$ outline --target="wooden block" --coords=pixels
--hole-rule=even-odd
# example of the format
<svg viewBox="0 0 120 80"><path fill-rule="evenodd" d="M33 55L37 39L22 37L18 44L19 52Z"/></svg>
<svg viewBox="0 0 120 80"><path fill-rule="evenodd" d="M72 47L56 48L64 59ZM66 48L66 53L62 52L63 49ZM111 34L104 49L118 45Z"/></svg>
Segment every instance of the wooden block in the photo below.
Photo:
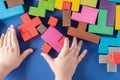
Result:
<svg viewBox="0 0 120 80"><path fill-rule="evenodd" d="M58 22L58 19L52 16L51 15L48 21L48 24L51 26L56 27Z"/></svg>
<svg viewBox="0 0 120 80"><path fill-rule="evenodd" d="M83 6L82 9L81 13L75 12L72 13L72 15L71 19L79 22L85 22L91 24L95 24L97 17L98 13L98 9L92 8L85 6Z"/></svg>
<svg viewBox="0 0 120 80"><path fill-rule="evenodd" d="M54 28L55 27L50 26L47 30L41 37L41 38L54 48L57 52L60 52L62 48L62 46L59 42L59 41L63 36L59 31Z"/></svg>
<svg viewBox="0 0 120 80"><path fill-rule="evenodd" d="M117 66L118 65L109 63L108 65L107 63L107 72L117 72Z"/></svg>
<svg viewBox="0 0 120 80"><path fill-rule="evenodd" d="M81 5L83 5L91 7L96 7L98 0L81 0Z"/></svg>
<svg viewBox="0 0 120 80"><path fill-rule="evenodd" d="M64 45L64 39L67 37L63 36L59 41L59 42L63 47Z"/></svg>
<svg viewBox="0 0 120 80"><path fill-rule="evenodd" d="M120 31L118 31L117 38L113 38L105 37L101 37L101 40L99 46L99 53L102 54L108 54L108 49L110 46L119 47L120 45L120 41L119 43L120 39Z"/></svg>
<svg viewBox="0 0 120 80"><path fill-rule="evenodd" d="M108 1L113 2L120 3L120 0L110 0Z"/></svg>
<svg viewBox="0 0 120 80"><path fill-rule="evenodd" d="M46 43L42 46L41 50L46 53L48 54L52 48L49 44Z"/></svg>
<svg viewBox="0 0 120 80"><path fill-rule="evenodd" d="M23 24L18 27L18 29L23 39L26 42L26 41L29 41L31 39L39 35L36 29L36 27L42 23L41 20L39 19L39 17L35 17L36 18L30 19L29 15L27 13L22 15L21 18L23 22ZM26 32L29 32L27 33L27 36L29 36L29 37L23 37L26 36ZM30 37L31 36L31 37Z"/></svg>
<svg viewBox="0 0 120 80"><path fill-rule="evenodd" d="M115 30L120 30L120 14L119 16L120 12L120 5L117 5L116 8L116 15L115 26Z"/></svg>
<svg viewBox="0 0 120 80"><path fill-rule="evenodd" d="M42 24L38 26L37 29L38 30L40 34L42 34L48 29Z"/></svg>
<svg viewBox="0 0 120 80"><path fill-rule="evenodd" d="M112 54L114 52L120 52L120 47L109 47L108 50L109 50L109 54Z"/></svg>
<svg viewBox="0 0 120 80"><path fill-rule="evenodd" d="M114 29L112 26L106 26L106 20L107 14L107 10L105 10L99 9L99 12L97 25L89 25L88 32L99 34L108 35L113 35Z"/></svg>
<svg viewBox="0 0 120 80"><path fill-rule="evenodd" d="M62 10L63 3L64 1L69 2L73 3L72 4L71 9L73 11L77 11L78 13L80 6L80 0L56 0L55 4L55 8L59 10Z"/></svg>
<svg viewBox="0 0 120 80"><path fill-rule="evenodd" d="M120 52L113 52L110 56L109 54L109 59L111 64L120 64Z"/></svg>
<svg viewBox="0 0 120 80"><path fill-rule="evenodd" d="M7 4L8 7L12 7L24 4L24 1L22 0L5 0Z"/></svg>
<svg viewBox="0 0 120 80"><path fill-rule="evenodd" d="M74 36L81 39L89 41L94 43L99 44L100 36L90 33L86 31L87 25L87 23L81 22L80 22L78 26L78 28L70 27L69 26L67 34L71 36Z"/></svg>
<svg viewBox="0 0 120 80"><path fill-rule="evenodd" d="M102 63L106 64L110 62L109 61L108 55L99 55L99 63L100 63L104 64Z"/></svg>
<svg viewBox="0 0 120 80"><path fill-rule="evenodd" d="M65 27L70 27L71 25L71 17L70 19L71 15L71 11L69 10L63 10L62 13L62 26Z"/></svg>
<svg viewBox="0 0 120 80"><path fill-rule="evenodd" d="M116 7L116 3L112 2L110 2L107 0L100 0L100 7L98 8L102 9L106 9L108 11L107 18L107 26L114 26L115 16Z"/></svg>
<svg viewBox="0 0 120 80"><path fill-rule="evenodd" d="M6 8L6 6L4 2L4 0L0 0L0 19L2 20L10 18L24 13L24 9L22 5L17 6L10 8ZM8 15L8 13L9 13L9 14Z"/></svg>
<svg viewBox="0 0 120 80"><path fill-rule="evenodd" d="M46 0L48 1L44 0L39 0L39 2L38 7L35 7L31 6L29 12L30 15L36 16L45 17L46 13L46 10L53 11L54 11L55 1L56 0Z"/></svg>
<svg viewBox="0 0 120 80"><path fill-rule="evenodd" d="M71 2L68 2L64 1L63 3L62 10L71 10Z"/></svg>

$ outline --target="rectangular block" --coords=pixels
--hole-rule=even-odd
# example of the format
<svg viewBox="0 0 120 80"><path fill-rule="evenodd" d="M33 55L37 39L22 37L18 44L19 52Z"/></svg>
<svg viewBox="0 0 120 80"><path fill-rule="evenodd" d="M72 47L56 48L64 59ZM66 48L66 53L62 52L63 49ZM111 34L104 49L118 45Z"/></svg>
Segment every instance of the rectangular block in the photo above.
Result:
<svg viewBox="0 0 120 80"><path fill-rule="evenodd" d="M42 34L48 29L42 24L38 26L37 29L39 32L40 33Z"/></svg>
<svg viewBox="0 0 120 80"><path fill-rule="evenodd" d="M69 10L63 10L62 13L62 26L65 27L70 27L71 25L71 17L70 19L71 15L71 11Z"/></svg>
<svg viewBox="0 0 120 80"><path fill-rule="evenodd" d="M108 1L113 2L120 3L120 0L110 0Z"/></svg>
<svg viewBox="0 0 120 80"><path fill-rule="evenodd" d="M108 55L99 55L99 63L100 63L104 64L102 63L106 64L110 62L109 61Z"/></svg>
<svg viewBox="0 0 120 80"><path fill-rule="evenodd" d="M117 5L116 8L116 13L115 26L115 30L120 30L120 5Z"/></svg>
<svg viewBox="0 0 120 80"><path fill-rule="evenodd" d="M81 0L81 5L83 5L91 7L96 7L98 0Z"/></svg>

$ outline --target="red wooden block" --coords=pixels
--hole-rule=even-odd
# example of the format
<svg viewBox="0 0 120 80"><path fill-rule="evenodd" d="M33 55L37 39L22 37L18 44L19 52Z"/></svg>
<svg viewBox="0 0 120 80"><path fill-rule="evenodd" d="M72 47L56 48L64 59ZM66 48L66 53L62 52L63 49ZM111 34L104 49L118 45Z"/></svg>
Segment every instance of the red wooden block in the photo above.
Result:
<svg viewBox="0 0 120 80"><path fill-rule="evenodd" d="M110 63L115 64L120 64L120 52L116 52L112 53L110 56L109 54L109 59Z"/></svg>
<svg viewBox="0 0 120 80"><path fill-rule="evenodd" d="M67 37L63 36L59 41L59 42L63 47L64 43L64 39Z"/></svg>
<svg viewBox="0 0 120 80"><path fill-rule="evenodd" d="M39 35L38 30L37 32L36 27L40 25L42 23L40 19L38 18L40 17L36 17L32 19L31 20L29 16L26 12L26 14L23 14L21 17L21 18L23 22L23 24L18 27L19 32L20 32L22 37L25 42ZM26 32L27 32L27 33L26 34ZM24 35L25 35L25 36L24 37Z"/></svg>
<svg viewBox="0 0 120 80"><path fill-rule="evenodd" d="M48 19L48 24L51 26L56 27L57 23L58 23L58 19L54 17L50 16L49 21Z"/></svg>
<svg viewBox="0 0 120 80"><path fill-rule="evenodd" d="M71 2L64 1L63 3L62 10L71 10Z"/></svg>
<svg viewBox="0 0 120 80"><path fill-rule="evenodd" d="M49 44L46 43L42 46L41 50L46 53L48 54L52 48Z"/></svg>

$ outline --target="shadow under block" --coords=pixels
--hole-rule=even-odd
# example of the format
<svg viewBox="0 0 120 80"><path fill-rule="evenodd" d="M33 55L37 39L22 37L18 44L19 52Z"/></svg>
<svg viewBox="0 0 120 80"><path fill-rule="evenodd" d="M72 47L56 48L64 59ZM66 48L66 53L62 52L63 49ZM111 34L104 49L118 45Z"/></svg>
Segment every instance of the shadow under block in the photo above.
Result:
<svg viewBox="0 0 120 80"><path fill-rule="evenodd" d="M71 2L64 1L63 3L62 10L71 10Z"/></svg>
<svg viewBox="0 0 120 80"><path fill-rule="evenodd" d="M8 7L12 7L24 4L24 0L5 0L7 4Z"/></svg>
<svg viewBox="0 0 120 80"><path fill-rule="evenodd" d="M18 29L22 37L25 42L39 35L39 34L36 28L38 27L36 26L38 26L42 23L40 19L38 18L40 17L36 17L32 19L31 20L29 16L26 12L26 14L23 14L21 17L21 18L23 22L23 24L18 27Z"/></svg>
<svg viewBox="0 0 120 80"><path fill-rule="evenodd" d="M83 5L91 7L96 7L98 0L81 0L81 5Z"/></svg>
<svg viewBox="0 0 120 80"><path fill-rule="evenodd" d="M4 2L4 0L0 0L0 19L2 20L10 18L24 13L24 9L22 5L20 5L10 8L6 8L6 6Z"/></svg>
<svg viewBox="0 0 120 80"><path fill-rule="evenodd" d="M107 14L107 10L104 10L100 9L99 12L98 16L98 20L97 25L92 25L90 24L88 28L88 32L99 34L108 35L113 35L114 29L114 27L110 26L106 26L106 20Z"/></svg>
<svg viewBox="0 0 120 80"><path fill-rule="evenodd" d="M52 16L51 15L48 21L48 24L51 26L56 27L58 22L58 19Z"/></svg>
<svg viewBox="0 0 120 80"><path fill-rule="evenodd" d="M94 43L99 44L100 38L100 36L90 33L86 31L87 25L87 23L81 22L80 22L78 26L78 28L70 27L69 26L67 34L71 36L74 36L81 39L89 41Z"/></svg>
<svg viewBox="0 0 120 80"><path fill-rule="evenodd" d="M31 6L29 10L29 14L35 16L45 17L46 13L47 10L52 11L54 11L55 1L56 0L46 0L48 1L44 0L39 0L38 7L35 7Z"/></svg>
<svg viewBox="0 0 120 80"><path fill-rule="evenodd" d="M71 11L69 10L63 10L62 13L62 26L65 27L70 27L71 25Z"/></svg>
<svg viewBox="0 0 120 80"><path fill-rule="evenodd" d="M55 8L59 10L62 10L63 3L64 1L69 2L73 3L72 4L71 9L73 11L77 11L78 12L80 8L80 0L56 0L55 3Z"/></svg>
<svg viewBox="0 0 120 80"><path fill-rule="evenodd" d="M110 0L108 1L113 2L120 3L120 0Z"/></svg>
<svg viewBox="0 0 120 80"><path fill-rule="evenodd" d="M48 29L42 24L38 26L37 29L38 30L40 34L42 34Z"/></svg>
<svg viewBox="0 0 120 80"><path fill-rule="evenodd" d="M49 44L46 43L42 46L41 50L46 53L48 54L52 48Z"/></svg>
<svg viewBox="0 0 120 80"><path fill-rule="evenodd" d="M85 22L91 24L95 24L97 17L98 13L98 9L92 8L85 6L83 6L82 9L81 13L75 12L72 13L72 15L71 19L79 22Z"/></svg>
<svg viewBox="0 0 120 80"><path fill-rule="evenodd" d="M117 5L116 8L116 15L115 26L115 30L120 30L120 5Z"/></svg>
<svg viewBox="0 0 120 80"><path fill-rule="evenodd" d="M99 8L102 9L108 10L107 19L107 23L106 21L107 26L114 26L115 16L116 7L116 3L112 2L110 2L107 0L100 0L100 4Z"/></svg>
<svg viewBox="0 0 120 80"><path fill-rule="evenodd" d="M99 46L99 53L102 54L108 54L108 47L112 46L111 47L113 46L118 47L120 47L120 31L118 31L117 38L113 38L105 37L101 37L101 40Z"/></svg>
<svg viewBox="0 0 120 80"><path fill-rule="evenodd" d="M51 46L58 52L60 52L62 48L62 46L59 42L59 41L63 36L58 30L51 26L47 29L46 33L45 31L44 34L40 37L45 41Z"/></svg>

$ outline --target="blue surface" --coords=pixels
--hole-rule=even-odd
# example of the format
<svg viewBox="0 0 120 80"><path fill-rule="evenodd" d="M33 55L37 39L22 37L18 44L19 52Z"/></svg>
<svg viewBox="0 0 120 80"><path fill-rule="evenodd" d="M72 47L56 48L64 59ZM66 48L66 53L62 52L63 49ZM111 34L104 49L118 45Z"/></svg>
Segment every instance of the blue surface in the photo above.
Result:
<svg viewBox="0 0 120 80"><path fill-rule="evenodd" d="M17 32L17 35L18 37L21 50L21 52L26 49L30 47L34 49L34 53L33 53L28 57L24 60L24 61L20 66L20 67L11 72L5 79L6 80L54 80L54 75L46 61L44 60L42 56L40 56L41 51L40 48L44 42L40 37L40 35L37 37L26 43L24 43L17 29L17 28L22 22L20 18L20 16L18 16L16 17L2 21L0 21L0 35L2 32L6 32L7 28L12 24L14 24ZM93 44L89 42L84 41L84 43L82 47L82 50L86 48L87 50L88 48L88 53L87 55L78 66L78 67L73 78L73 80L120 80L120 66L118 66L118 72L116 73L108 73L106 69L106 65L100 64L98 62L99 59L98 48L99 45ZM44 25L48 27L47 22L48 19L50 15L57 17L60 20L58 24L57 29L66 36L67 30L67 28L62 28L61 23L62 18L61 20L62 15L61 11L57 11L53 12L47 12L47 15L45 19L42 19ZM28 11L29 7L30 4L31 6L33 2L30 0L25 0L25 5L24 5L26 13ZM56 57L57 55L57 54L53 49L50 53L50 54L52 57ZM76 22L75 24L71 24L75 26L76 26ZM68 36L71 40L72 40L72 38ZM66 73L67 75L67 72Z"/></svg>

